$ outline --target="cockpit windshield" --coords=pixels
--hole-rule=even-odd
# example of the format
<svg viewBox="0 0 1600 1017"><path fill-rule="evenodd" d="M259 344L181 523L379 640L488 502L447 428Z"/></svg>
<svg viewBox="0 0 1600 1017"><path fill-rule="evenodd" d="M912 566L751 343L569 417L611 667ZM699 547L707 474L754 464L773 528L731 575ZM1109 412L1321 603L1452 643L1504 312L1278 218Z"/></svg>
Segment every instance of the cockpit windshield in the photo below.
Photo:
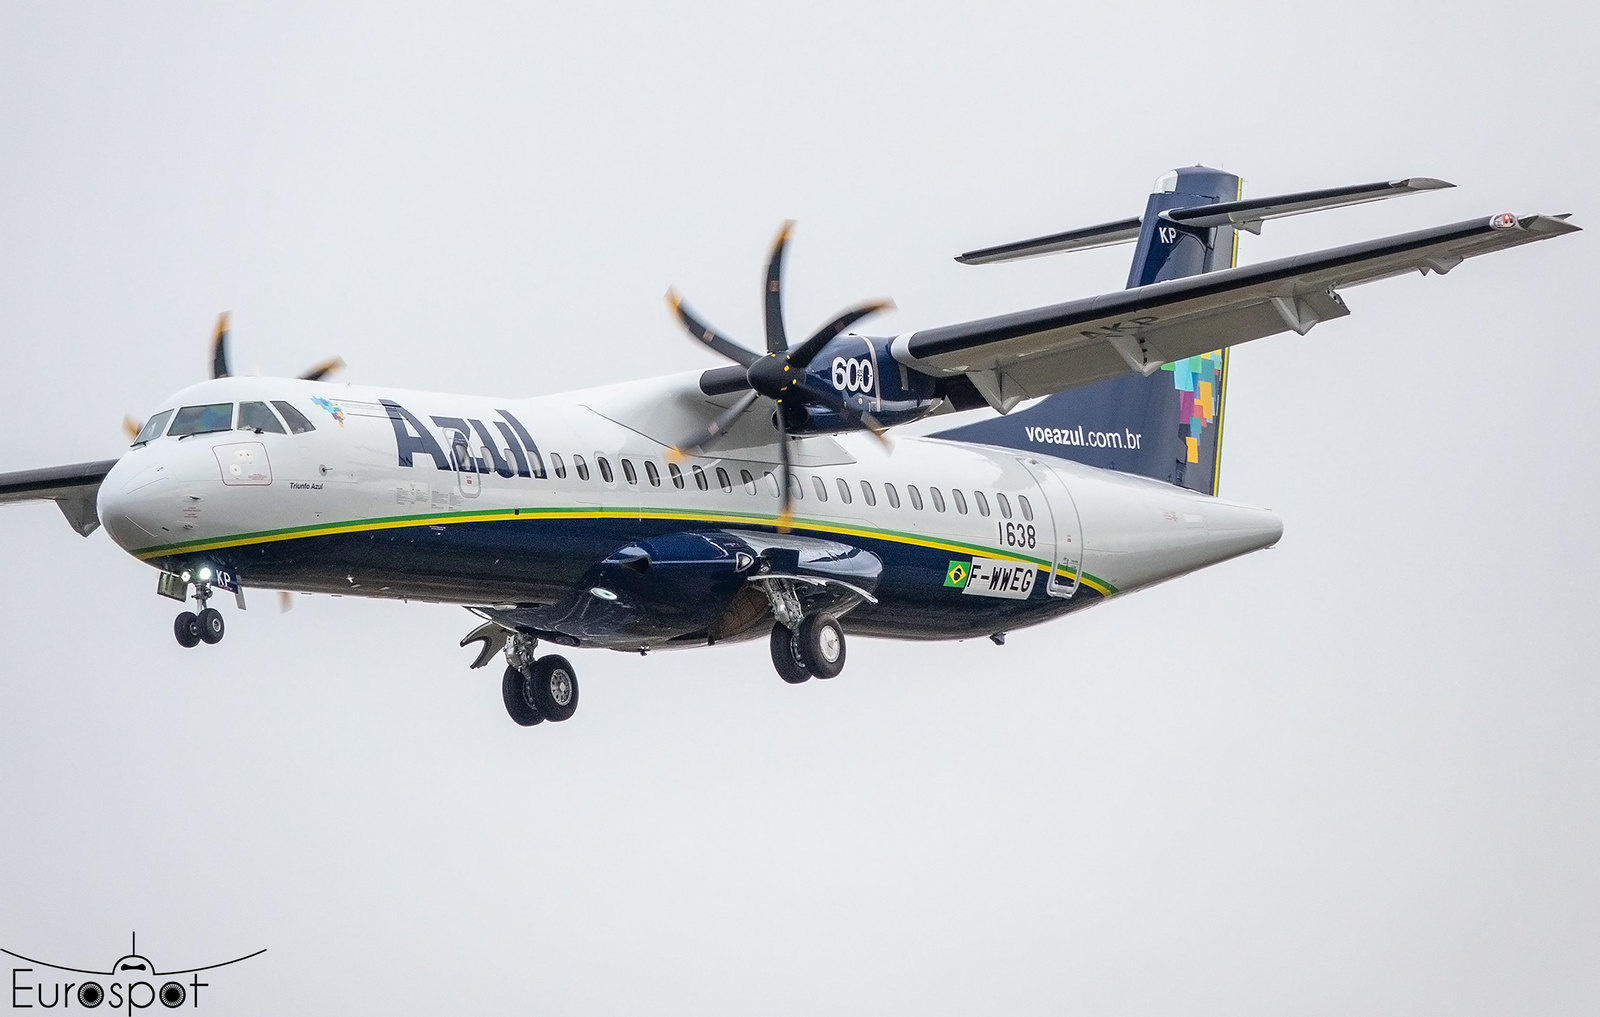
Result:
<svg viewBox="0 0 1600 1017"><path fill-rule="evenodd" d="M248 401L240 404L237 430L252 430L258 433L285 433L285 429L264 402Z"/></svg>
<svg viewBox="0 0 1600 1017"><path fill-rule="evenodd" d="M132 444L136 447L144 444L161 435L174 412L171 408L160 412L149 419L140 429Z"/></svg>
<svg viewBox="0 0 1600 1017"><path fill-rule="evenodd" d="M233 403L216 403L193 406L186 406L179 409L168 432L169 436L179 437L232 429Z"/></svg>

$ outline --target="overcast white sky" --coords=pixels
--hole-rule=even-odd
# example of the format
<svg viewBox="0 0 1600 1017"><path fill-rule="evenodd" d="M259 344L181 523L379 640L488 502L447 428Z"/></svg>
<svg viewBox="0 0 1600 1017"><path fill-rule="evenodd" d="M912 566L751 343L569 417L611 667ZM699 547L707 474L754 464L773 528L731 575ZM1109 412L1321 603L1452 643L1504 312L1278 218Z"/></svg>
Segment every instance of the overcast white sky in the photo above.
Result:
<svg viewBox="0 0 1600 1017"><path fill-rule="evenodd" d="M1284 514L1281 547L1011 638L922 647L857 639L841 680L784 686L758 643L673 656L577 652L584 706L573 723L521 730L503 715L495 671L468 672L463 610L310 597L282 616L261 596L217 648L179 649L153 574L98 534L84 541L45 503L0 512L0 947L77 966L110 965L134 930L157 968L208 964L267 946L269 954L213 977L208 1012L667 1014L1539 1015L1592 1014L1600 1003L1600 657L1595 648L1595 325L1585 314L1597 275L1595 16L1581 4L1129 5L923 3L752 5L4 4L0 29L0 471L116 455L121 421L204 375L213 316L231 308L238 365L285 374L339 352L353 381L527 395L712 365L669 320L660 296L671 282L730 332L758 335L761 257L779 219L799 219L787 274L796 330L869 295L897 299L890 333L1119 288L1128 248L979 269L950 261L962 249L1136 214L1158 174L1197 161L1239 172L1254 195L1423 174L1456 180L1457 190L1269 225L1241 251L1251 261L1504 210L1574 213L1592 232L1346 293L1353 316L1237 354L1228 407L1223 494Z"/></svg>

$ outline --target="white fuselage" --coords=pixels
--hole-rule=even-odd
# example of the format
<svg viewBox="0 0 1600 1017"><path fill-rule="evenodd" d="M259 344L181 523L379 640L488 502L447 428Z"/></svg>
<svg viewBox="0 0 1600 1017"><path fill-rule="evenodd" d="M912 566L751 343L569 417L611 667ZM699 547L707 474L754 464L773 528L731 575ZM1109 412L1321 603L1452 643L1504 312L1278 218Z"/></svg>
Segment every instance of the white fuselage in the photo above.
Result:
<svg viewBox="0 0 1600 1017"><path fill-rule="evenodd" d="M776 451L764 420L729 435L726 449L674 461L669 445L707 412L706 400L685 377L528 399L502 399L278 379L233 379L206 382L178 393L163 409L227 404L236 420L225 429L152 440L123 457L99 488L99 517L115 541L133 555L172 572L195 562L230 569L245 586L486 605L551 603L621 545L652 535L708 529L772 533L779 508ZM1110 595L1135 590L1277 542L1283 524L1269 511L1230 504L1166 484L1003 449L927 438L899 439L887 450L863 434L795 440L793 533L864 547L884 561L876 602L856 609L853 629L912 638L960 637L1029 624ZM300 433L245 427L241 405L287 403L314 425Z"/></svg>

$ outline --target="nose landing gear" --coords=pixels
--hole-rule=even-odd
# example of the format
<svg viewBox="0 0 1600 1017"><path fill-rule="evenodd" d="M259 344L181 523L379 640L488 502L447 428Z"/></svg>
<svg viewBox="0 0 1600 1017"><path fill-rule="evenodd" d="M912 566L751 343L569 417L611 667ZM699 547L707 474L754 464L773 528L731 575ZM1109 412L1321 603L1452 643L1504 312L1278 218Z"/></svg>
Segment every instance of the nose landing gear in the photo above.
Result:
<svg viewBox="0 0 1600 1017"><path fill-rule="evenodd" d="M194 596L199 612L183 611L174 619L174 634L178 643L185 648L192 648L200 643L215 644L221 641L225 633L225 622L219 611L207 605L213 591L210 582L196 581Z"/></svg>

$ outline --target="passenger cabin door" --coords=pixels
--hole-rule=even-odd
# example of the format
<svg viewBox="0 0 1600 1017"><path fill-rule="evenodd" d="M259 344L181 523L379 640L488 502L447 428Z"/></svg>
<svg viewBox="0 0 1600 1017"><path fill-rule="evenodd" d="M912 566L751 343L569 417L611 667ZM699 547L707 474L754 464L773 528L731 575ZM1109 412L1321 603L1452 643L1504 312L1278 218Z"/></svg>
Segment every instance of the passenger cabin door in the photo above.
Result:
<svg viewBox="0 0 1600 1017"><path fill-rule="evenodd" d="M447 427L443 432L446 441L445 446L448 458L457 475L460 492L465 497L476 498L480 491L480 461L473 455L469 436L461 431Z"/></svg>
<svg viewBox="0 0 1600 1017"><path fill-rule="evenodd" d="M1078 589L1082 563L1082 538L1080 521L1074 500L1060 475L1051 466L1031 457L1020 457L1019 461L1034 478L1041 503L1035 510L1035 523L1039 528L1039 549L1049 556L1053 566L1046 588L1050 596L1069 599Z"/></svg>

